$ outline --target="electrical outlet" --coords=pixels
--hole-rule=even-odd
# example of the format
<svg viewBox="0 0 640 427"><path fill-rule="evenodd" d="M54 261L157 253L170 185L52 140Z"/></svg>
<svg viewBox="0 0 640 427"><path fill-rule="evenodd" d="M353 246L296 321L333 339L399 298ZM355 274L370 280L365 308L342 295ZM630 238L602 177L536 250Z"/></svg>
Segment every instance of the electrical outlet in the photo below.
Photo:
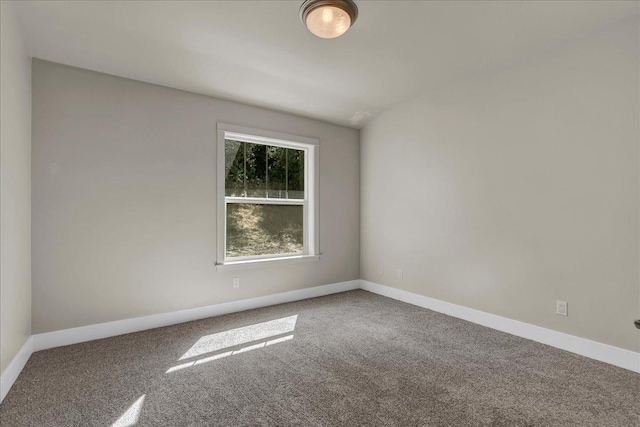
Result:
<svg viewBox="0 0 640 427"><path fill-rule="evenodd" d="M380 266L379 269L379 273L380 275L384 275L384 266Z"/></svg>
<svg viewBox="0 0 640 427"><path fill-rule="evenodd" d="M239 288L240 286L240 279L236 277L237 278L233 278L233 288Z"/></svg>
<svg viewBox="0 0 640 427"><path fill-rule="evenodd" d="M559 315L564 316L568 316L568 303L565 301L556 300L556 314Z"/></svg>
<svg viewBox="0 0 640 427"><path fill-rule="evenodd" d="M403 271L402 269L398 269L397 272L397 278L399 279L403 279Z"/></svg>

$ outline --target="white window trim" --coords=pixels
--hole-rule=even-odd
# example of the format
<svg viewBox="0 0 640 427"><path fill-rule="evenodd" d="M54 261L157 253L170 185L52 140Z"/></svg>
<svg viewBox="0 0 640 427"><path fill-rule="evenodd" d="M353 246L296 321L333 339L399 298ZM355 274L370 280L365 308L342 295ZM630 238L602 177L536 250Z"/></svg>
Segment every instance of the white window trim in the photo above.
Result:
<svg viewBox="0 0 640 427"><path fill-rule="evenodd" d="M319 229L319 140L312 138L256 129L223 123L217 123L217 222L216 269L221 270L258 267L260 266L313 261L319 260L320 254ZM225 197L225 139L233 139L241 141L305 150L305 199L274 199ZM258 202L268 204L288 204L304 206L304 246L303 253L271 255L248 257L226 258L226 199L231 199L235 201Z"/></svg>

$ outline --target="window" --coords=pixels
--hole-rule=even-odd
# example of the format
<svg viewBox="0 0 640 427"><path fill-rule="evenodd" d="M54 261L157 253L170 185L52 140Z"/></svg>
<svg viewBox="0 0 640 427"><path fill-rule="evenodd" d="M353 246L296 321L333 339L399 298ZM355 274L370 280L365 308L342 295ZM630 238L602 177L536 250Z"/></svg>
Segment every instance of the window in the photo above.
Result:
<svg viewBox="0 0 640 427"><path fill-rule="evenodd" d="M218 245L217 268L243 267L266 263L317 260L319 256L318 225L318 154L319 140L246 128L218 123Z"/></svg>

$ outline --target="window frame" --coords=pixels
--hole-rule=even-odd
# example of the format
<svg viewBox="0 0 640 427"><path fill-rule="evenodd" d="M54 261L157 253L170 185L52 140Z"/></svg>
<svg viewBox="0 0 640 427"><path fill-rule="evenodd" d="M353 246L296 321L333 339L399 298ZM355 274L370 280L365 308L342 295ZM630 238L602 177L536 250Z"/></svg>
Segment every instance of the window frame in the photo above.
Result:
<svg viewBox="0 0 640 427"><path fill-rule="evenodd" d="M254 267L266 265L296 262L316 261L320 258L319 242L319 139L251 128L223 123L217 123L217 193L216 202L217 206L216 265L217 270ZM304 170L304 199L293 199L249 197L238 197L226 196L225 181L225 143L227 139L243 142L301 150L305 151ZM303 252L292 254L270 254L253 256L231 257L226 257L226 211L229 203L269 204L274 205L303 205Z"/></svg>

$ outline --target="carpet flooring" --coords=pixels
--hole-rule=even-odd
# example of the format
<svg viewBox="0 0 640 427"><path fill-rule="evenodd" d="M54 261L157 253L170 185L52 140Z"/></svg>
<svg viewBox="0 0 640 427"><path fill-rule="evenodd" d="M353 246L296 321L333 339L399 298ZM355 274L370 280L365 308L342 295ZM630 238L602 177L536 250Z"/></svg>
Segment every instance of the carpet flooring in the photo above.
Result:
<svg viewBox="0 0 640 427"><path fill-rule="evenodd" d="M354 291L37 352L33 354L0 408L1 427L41 426L414 426L640 426L640 375L560 350L360 290Z"/></svg>

